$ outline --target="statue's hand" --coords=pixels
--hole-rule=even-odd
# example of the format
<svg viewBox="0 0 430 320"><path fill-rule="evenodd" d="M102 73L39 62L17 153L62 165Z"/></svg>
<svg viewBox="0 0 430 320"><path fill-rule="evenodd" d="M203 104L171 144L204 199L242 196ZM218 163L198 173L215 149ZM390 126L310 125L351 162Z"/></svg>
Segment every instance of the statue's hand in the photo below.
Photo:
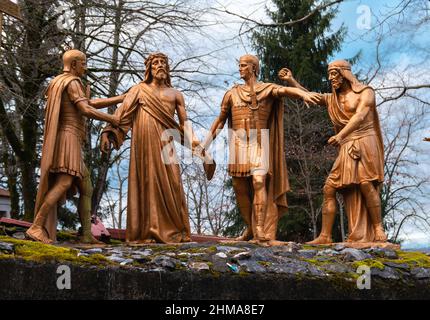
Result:
<svg viewBox="0 0 430 320"><path fill-rule="evenodd" d="M100 148L102 152L107 153L110 151L111 147L111 143L109 139L108 132L106 132L101 135L101 137Z"/></svg>
<svg viewBox="0 0 430 320"><path fill-rule="evenodd" d="M285 81L289 83L294 79L293 76L292 72L291 70L287 68L284 68L279 71L278 76L280 80Z"/></svg>
<svg viewBox="0 0 430 320"><path fill-rule="evenodd" d="M427 138L427 137L423 139L423 141L427 141L430 142L430 138Z"/></svg>
<svg viewBox="0 0 430 320"><path fill-rule="evenodd" d="M110 123L115 127L118 127L120 123L120 119L118 115L112 115Z"/></svg>
<svg viewBox="0 0 430 320"><path fill-rule="evenodd" d="M305 92L303 95L303 99L307 107L309 107L309 104L314 105L318 104L321 100L322 98L322 94L313 92Z"/></svg>
<svg viewBox="0 0 430 320"><path fill-rule="evenodd" d="M328 141L328 144L335 146L340 146L342 140L340 136L339 138L339 135L334 135L336 136L332 136Z"/></svg>
<svg viewBox="0 0 430 320"><path fill-rule="evenodd" d="M193 141L192 145L193 151L194 154L203 158L205 157L206 150L205 149L201 144L199 141Z"/></svg>

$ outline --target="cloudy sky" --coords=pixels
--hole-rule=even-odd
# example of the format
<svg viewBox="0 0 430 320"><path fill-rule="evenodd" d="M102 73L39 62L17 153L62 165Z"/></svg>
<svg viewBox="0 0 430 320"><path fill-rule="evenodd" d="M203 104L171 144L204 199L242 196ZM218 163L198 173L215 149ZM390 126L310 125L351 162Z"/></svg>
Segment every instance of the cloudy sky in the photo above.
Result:
<svg viewBox="0 0 430 320"><path fill-rule="evenodd" d="M412 25L417 21L423 18L429 18L430 12L430 1L422 1L423 5L413 12L407 11L400 15L395 14L399 11L400 0L382 0L378 1L362 0L348 0L339 5L339 12L332 25L333 30L337 30L343 23L348 29L346 38L340 51L335 54L332 59L339 59L350 58L361 51L361 57L357 65L353 67L353 71L374 71L377 67L376 59L378 33L383 32L385 36L378 49L380 62L382 66L378 74L371 83L375 88L395 86L403 84L412 85L430 83L430 66L426 61L430 44L430 34L427 26ZM233 16L220 14L220 20L224 23L207 29L210 36L208 42L201 41L201 46L210 46L211 41L225 47L217 56L223 62L218 66L229 76L213 79L214 82L223 80L226 88L230 86L233 82L240 81L237 73L237 58L246 52L253 53L252 49L246 36L239 37L241 23L239 19ZM414 134L411 140L415 150L409 151L408 158L419 164L408 168L409 172L422 174L430 176L430 143L421 142L424 136L430 136L430 121L429 112L425 112L420 122L414 129ZM265 14L264 7L274 8L271 1L251 0L220 0L210 2L218 8L227 10L255 20L269 22ZM383 128L389 132L394 131L406 115L415 113L421 106L410 99L405 98L398 102L382 104L379 108ZM430 246L430 231L426 222L415 224L406 224L400 236L404 241L404 247L411 247L419 245ZM212 117L216 114L223 91L218 89L211 94L212 104ZM413 94L429 101L430 97L429 89L415 90ZM430 210L430 201L423 201L424 207ZM423 191L430 195L428 184ZM382 95L386 96L389 92L382 90ZM396 94L396 89L389 93ZM385 21L386 16L392 17ZM382 97L377 98L381 101Z"/></svg>

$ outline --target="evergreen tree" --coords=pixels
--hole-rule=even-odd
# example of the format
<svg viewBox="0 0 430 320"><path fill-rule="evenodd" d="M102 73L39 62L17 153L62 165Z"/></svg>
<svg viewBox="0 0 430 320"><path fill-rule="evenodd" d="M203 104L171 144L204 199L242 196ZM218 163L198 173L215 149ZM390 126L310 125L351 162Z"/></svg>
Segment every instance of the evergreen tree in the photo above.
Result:
<svg viewBox="0 0 430 320"><path fill-rule="evenodd" d="M303 86L312 91L323 92L329 92L329 87L327 79L327 64L335 52L339 50L345 34L344 25L334 32L331 28L331 24L337 13L336 7L317 12L302 22L287 27L281 24L299 19L309 14L321 1L309 0L273 0L276 10L267 10L268 15L278 27L258 27L252 35L252 43L261 62L261 81L280 83L278 76L279 70L286 66L292 71L294 76ZM284 122L286 157L292 191L288 194L289 206L288 214L281 219L278 230L278 239L284 240L305 241L310 240L319 233L322 199L322 188L335 156L335 150L327 146L327 141L333 133L332 126L325 108L317 106L308 109L301 102L286 99ZM336 233L333 238L340 240Z"/></svg>

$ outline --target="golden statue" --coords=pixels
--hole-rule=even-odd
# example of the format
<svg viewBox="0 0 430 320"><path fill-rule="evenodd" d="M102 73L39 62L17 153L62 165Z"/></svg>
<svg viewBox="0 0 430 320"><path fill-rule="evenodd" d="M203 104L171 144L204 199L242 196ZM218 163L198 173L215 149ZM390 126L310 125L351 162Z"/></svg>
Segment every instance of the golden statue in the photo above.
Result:
<svg viewBox="0 0 430 320"><path fill-rule="evenodd" d="M150 54L145 63L146 68L144 81L132 87L128 92L121 107L114 113L121 119L119 128L109 126L104 129L101 140L101 151L108 152L112 142L117 150L122 145L128 131L132 128L128 188L128 197L126 239L127 243L145 243L152 242L171 243L188 242L191 238L188 211L181 179L179 166L175 149L165 134L172 129L180 136L181 143L190 142L190 146L197 155L205 154L199 142L195 137L187 120L184 97L182 93L172 87L170 79L170 71L167 56L161 53ZM210 179L214 170L214 164L204 166ZM174 120L175 112L178 116L179 124ZM184 130L188 126L189 130Z"/></svg>
<svg viewBox="0 0 430 320"><path fill-rule="evenodd" d="M385 242L387 238L382 225L380 191L384 177L384 158L383 143L378 115L376 107L374 90L370 86L360 83L351 71L351 66L346 60L337 60L328 65L328 77L332 86L332 93L321 95L319 104L326 106L336 134L328 140L328 143L339 148L339 154L326 181L323 191L324 196L322 214L322 229L320 235L308 244L323 244L332 243L332 228L336 212L336 192L340 192L343 196L348 219L349 234L347 242ZM282 69L279 73L280 79L287 81L290 85L303 88L292 76L291 72L287 69Z"/></svg>
<svg viewBox="0 0 430 320"><path fill-rule="evenodd" d="M271 244L275 243L278 220L287 208L287 199L286 194L289 190L288 176L284 152L283 107L283 97L302 98L308 103L316 103L319 95L296 88L285 87L270 83L256 82L259 75L259 61L256 56L247 54L241 57L239 63L240 76L246 83L242 85L236 85L226 93L222 101L220 114L211 126L210 133L203 146L206 150L229 119L229 126L232 130L229 141L229 160L228 171L233 181L233 186L237 202L241 215L247 226L242 236L236 240L251 240Z"/></svg>
<svg viewBox="0 0 430 320"><path fill-rule="evenodd" d="M81 78L87 70L85 54L77 50L69 50L63 54L64 73L54 78L50 83L46 92L47 101L45 111L44 137L42 151L40 183L38 189L35 210L35 218L33 224L28 230L26 234L34 240L49 243L56 241L57 210L57 203L66 198L66 193L78 189L80 193L78 211L82 227L82 234L81 241L87 243L95 243L99 242L91 235L91 207L92 185L89 173L83 161L81 149L86 138L86 117L109 122L117 126L118 122L117 117L95 110L123 101L123 96L106 99L89 100L85 93Z"/></svg>

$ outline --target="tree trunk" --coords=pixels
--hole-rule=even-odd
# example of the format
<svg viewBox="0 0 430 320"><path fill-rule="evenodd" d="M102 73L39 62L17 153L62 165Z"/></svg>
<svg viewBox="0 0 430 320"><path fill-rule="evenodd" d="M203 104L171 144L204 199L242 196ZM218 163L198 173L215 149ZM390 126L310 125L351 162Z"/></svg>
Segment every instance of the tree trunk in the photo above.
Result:
<svg viewBox="0 0 430 320"><path fill-rule="evenodd" d="M109 96L115 96L119 83L119 75L118 68L119 51L120 37L122 22L121 23L122 12L124 1L120 0L117 7L115 15L115 22L114 39L112 57L111 69L113 70L110 75L109 84ZM92 213L96 214L105 189L107 176L110 165L110 158L111 154L110 150L107 154L103 153L100 160L98 174L96 181L92 198ZM115 110L114 106L108 108L108 113L113 114ZM120 220L118 224L121 224Z"/></svg>

